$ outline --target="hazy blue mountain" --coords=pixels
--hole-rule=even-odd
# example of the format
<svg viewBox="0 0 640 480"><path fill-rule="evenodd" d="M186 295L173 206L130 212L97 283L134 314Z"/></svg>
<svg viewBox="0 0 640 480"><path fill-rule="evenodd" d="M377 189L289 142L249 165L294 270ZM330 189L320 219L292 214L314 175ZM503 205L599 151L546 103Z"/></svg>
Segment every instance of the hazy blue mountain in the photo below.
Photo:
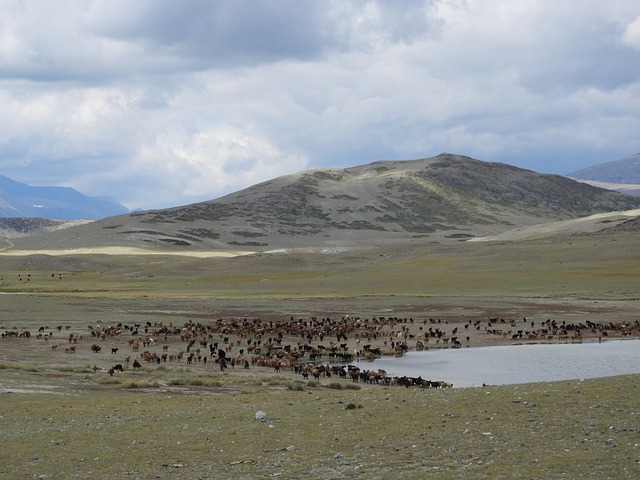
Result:
<svg viewBox="0 0 640 480"><path fill-rule="evenodd" d="M601 182L624 184L640 184L640 152L622 159L599 164L568 174L571 178Z"/></svg>
<svg viewBox="0 0 640 480"><path fill-rule="evenodd" d="M31 186L13 180L0 174L0 217L30 217L63 220L98 219L130 212L127 208L112 199L104 197L90 197L82 194L72 188L55 186Z"/></svg>

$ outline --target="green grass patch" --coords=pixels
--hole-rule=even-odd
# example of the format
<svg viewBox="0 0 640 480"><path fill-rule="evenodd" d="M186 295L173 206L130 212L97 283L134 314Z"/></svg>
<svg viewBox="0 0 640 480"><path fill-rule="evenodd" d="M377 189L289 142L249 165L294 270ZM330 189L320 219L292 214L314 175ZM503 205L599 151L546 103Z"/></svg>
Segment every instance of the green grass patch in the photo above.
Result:
<svg viewBox="0 0 640 480"><path fill-rule="evenodd" d="M138 389L155 388L159 388L159 383L156 381L128 381L121 384L121 387L125 389Z"/></svg>
<svg viewBox="0 0 640 480"><path fill-rule="evenodd" d="M638 416L637 399L640 394L640 374L603 379L494 387L444 390L374 386L360 390L332 389L266 391L248 383L232 392L219 394L164 392L138 381L133 389L104 383L101 388L78 391L71 395L44 393L15 393L0 396L0 431L12 448L4 448L0 476L4 478L91 478L97 475L101 478L208 478L214 475L241 478L300 478L407 479L502 478L636 478L638 470ZM17 373L7 369L0 373L0 384L16 381ZM244 380L233 375L225 376L225 386L240 385ZM267 420L261 423L254 418L257 411L265 411Z"/></svg>
<svg viewBox="0 0 640 480"><path fill-rule="evenodd" d="M123 382L119 379L114 377L110 377L106 378L102 378L99 382L103 385L119 385Z"/></svg>
<svg viewBox="0 0 640 480"><path fill-rule="evenodd" d="M213 387L219 387L223 385L220 381L209 378L204 377L194 378L173 378L167 382L172 386L190 386Z"/></svg>
<svg viewBox="0 0 640 480"><path fill-rule="evenodd" d="M327 384L326 387L331 389L340 390L360 390L361 388L360 386L352 383L330 382L332 383Z"/></svg>

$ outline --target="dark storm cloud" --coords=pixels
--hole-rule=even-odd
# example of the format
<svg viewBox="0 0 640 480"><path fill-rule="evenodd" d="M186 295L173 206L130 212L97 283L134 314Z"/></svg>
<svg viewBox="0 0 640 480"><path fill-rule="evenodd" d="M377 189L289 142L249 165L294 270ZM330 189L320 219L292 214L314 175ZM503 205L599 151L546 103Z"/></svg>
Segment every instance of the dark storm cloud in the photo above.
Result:
<svg viewBox="0 0 640 480"><path fill-rule="evenodd" d="M195 66L212 68L233 65L253 65L258 63L292 59L301 60L317 58L325 51L338 45L324 2L304 2L292 0L270 1L249 1L245 0L223 1L193 0L185 3L169 0L130 2L125 16L119 11L109 16L110 7L106 7L105 17L100 17L100 12L95 13L96 32L113 39L130 42L142 42L147 52L188 60Z"/></svg>

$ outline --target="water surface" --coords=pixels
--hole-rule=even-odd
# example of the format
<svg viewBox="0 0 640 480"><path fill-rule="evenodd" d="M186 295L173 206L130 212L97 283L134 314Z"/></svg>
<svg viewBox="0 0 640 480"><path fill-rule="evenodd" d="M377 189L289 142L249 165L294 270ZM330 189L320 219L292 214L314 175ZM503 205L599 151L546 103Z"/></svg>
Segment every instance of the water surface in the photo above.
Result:
<svg viewBox="0 0 640 480"><path fill-rule="evenodd" d="M402 357L384 357L372 362L362 361L356 363L361 369L376 370L380 368L386 370L388 375L421 377L430 380L443 380L457 387L488 385L500 385L588 378L598 378L625 374L640 373L640 339L597 343L569 344L535 344L453 349L437 349L418 352L410 352Z"/></svg>

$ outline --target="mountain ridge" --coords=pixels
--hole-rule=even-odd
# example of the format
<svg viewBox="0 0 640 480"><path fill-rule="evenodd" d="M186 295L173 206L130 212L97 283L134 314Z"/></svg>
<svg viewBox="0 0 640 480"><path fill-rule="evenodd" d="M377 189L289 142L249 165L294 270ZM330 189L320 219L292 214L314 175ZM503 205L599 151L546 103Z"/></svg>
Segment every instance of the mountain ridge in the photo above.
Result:
<svg viewBox="0 0 640 480"><path fill-rule="evenodd" d="M53 220L93 220L130 212L127 208L112 199L105 197L92 197L85 195L70 187L48 186L31 186L14 180L0 174L0 217L9 218L43 218Z"/></svg>
<svg viewBox="0 0 640 480"><path fill-rule="evenodd" d="M463 156L444 153L434 157L415 160L382 161L341 169L315 169L275 178L213 200L167 209L136 212L107 218L38 237L26 237L15 240L16 248L62 248L123 245L152 249L238 250L265 251L279 248L320 247L331 248L418 242L454 243L477 237L492 236L514 228L581 217L604 212L640 209L640 199L595 187L558 175L541 174L502 163L486 162Z"/></svg>
<svg viewBox="0 0 640 480"><path fill-rule="evenodd" d="M625 185L633 185L637 186L640 182L640 152L620 159L595 165L567 174L568 177L586 181L600 182L602 184L614 184ZM637 189L627 189L631 191ZM633 195L639 195L634 192ZM617 191L620 187L615 188Z"/></svg>

